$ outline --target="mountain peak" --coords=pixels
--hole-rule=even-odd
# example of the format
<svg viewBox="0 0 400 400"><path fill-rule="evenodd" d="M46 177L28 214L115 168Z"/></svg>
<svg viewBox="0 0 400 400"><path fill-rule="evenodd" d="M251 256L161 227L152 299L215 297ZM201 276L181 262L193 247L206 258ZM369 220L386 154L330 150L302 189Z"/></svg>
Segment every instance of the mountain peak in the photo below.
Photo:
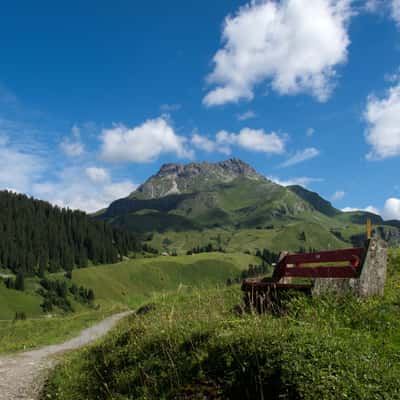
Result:
<svg viewBox="0 0 400 400"><path fill-rule="evenodd" d="M255 180L265 180L265 178L259 174L249 165L240 159L235 158L231 158L226 160L214 163L206 162L184 164L172 163L163 164L156 175L154 175L129 196L135 198L157 198L172 194L188 193L206 189L216 184L228 183L237 178L245 178Z"/></svg>
<svg viewBox="0 0 400 400"><path fill-rule="evenodd" d="M160 176L164 176L170 174L177 174L181 173L185 171L194 173L199 172L206 170L220 169L225 171L229 173L240 175L258 175L254 169L249 165L240 159L236 158L231 158L226 160L214 163L206 162L184 164L174 163L166 163L162 165L159 171L156 175Z"/></svg>

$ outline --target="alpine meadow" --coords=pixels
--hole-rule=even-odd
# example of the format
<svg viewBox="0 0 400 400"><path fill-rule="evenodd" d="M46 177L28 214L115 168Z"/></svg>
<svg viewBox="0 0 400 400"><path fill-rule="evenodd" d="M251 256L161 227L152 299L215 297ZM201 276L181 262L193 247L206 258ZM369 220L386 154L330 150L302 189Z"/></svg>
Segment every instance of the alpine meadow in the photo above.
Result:
<svg viewBox="0 0 400 400"><path fill-rule="evenodd" d="M0 23L0 400L400 400L400 68L399 64L400 6L399 0L273 0L110 2L105 0L21 2L3 4Z"/></svg>

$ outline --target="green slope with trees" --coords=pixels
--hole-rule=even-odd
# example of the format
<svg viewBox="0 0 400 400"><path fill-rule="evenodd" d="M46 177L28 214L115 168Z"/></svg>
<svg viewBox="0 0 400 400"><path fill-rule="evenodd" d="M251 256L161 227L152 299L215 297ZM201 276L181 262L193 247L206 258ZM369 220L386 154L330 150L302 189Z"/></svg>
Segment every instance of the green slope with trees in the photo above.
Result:
<svg viewBox="0 0 400 400"><path fill-rule="evenodd" d="M89 263L98 264L117 262L131 251L138 250L141 246L134 235L112 227L79 211L73 211L53 206L48 203L30 198L24 195L3 191L0 195L0 230L1 234L0 247L0 268L28 276L38 275L42 276L47 272L55 272L61 270L71 270L75 267L86 267Z"/></svg>
<svg viewBox="0 0 400 400"><path fill-rule="evenodd" d="M71 335L68 329L61 326L65 323L74 333L84 328L92 321L96 321L113 312L131 307L137 307L147 302L152 302L164 296L184 290L192 290L199 288L225 287L227 280L240 276L241 272L248 269L249 264L256 265L261 263L261 258L246 254L228 254L215 252L184 256L147 258L126 260L120 263L73 270L71 279L65 277L64 273L47 274L45 280L38 277L25 278L25 292L7 288L0 281L0 352L4 352L30 348L62 340ZM26 320L15 320L17 313L27 318ZM35 329L34 333L30 335L28 329Z"/></svg>

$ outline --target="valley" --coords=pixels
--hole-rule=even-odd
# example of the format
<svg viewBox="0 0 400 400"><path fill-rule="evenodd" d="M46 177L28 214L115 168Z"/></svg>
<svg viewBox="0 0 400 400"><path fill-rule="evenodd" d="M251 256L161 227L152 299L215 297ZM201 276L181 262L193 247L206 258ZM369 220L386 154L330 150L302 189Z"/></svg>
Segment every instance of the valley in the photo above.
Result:
<svg viewBox="0 0 400 400"><path fill-rule="evenodd" d="M39 353L49 345L55 346L80 335L81 331L122 313L133 314L125 319L102 340L86 348L64 355L53 372L43 370L42 382L47 379L43 394L37 387L35 397L57 400L115 398L213 398L262 398L267 393L273 393L274 398L295 398L304 392L311 400L322 394L322 398L331 399L329 385L318 390L310 384L314 378L325 384L331 367L341 376L343 398L363 399L363 389L382 395L382 384L374 381L367 366L357 370L358 358L371 353L381 381L386 385L397 385L397 364L390 373L386 366L394 362L390 352L399 350L397 309L400 262L398 249L400 230L399 221L384 221L380 216L364 211L341 212L316 193L299 186L284 187L265 178L238 158L216 163L167 164L130 195L91 215L53 207L49 204L8 192L0 192L0 200L5 206L0 213L0 225L5 238L0 247L0 349L4 360L19 360L29 349ZM281 316L259 315L244 310L240 281L251 273L269 275L280 251L303 252L340 249L364 245L367 219L373 222L373 234L386 240L390 246L390 271L384 299L328 298L314 299L298 296L290 297L285 304L286 310ZM347 357L330 358L328 349L346 349ZM343 371L355 369L349 380L359 382L358 386L351 386ZM48 366L55 366L46 356L39 361ZM360 344L355 353L351 347L356 340ZM396 399L397 391L393 390L390 397ZM299 380L298 371L302 371L303 380Z"/></svg>
<svg viewBox="0 0 400 400"><path fill-rule="evenodd" d="M0 29L0 400L400 400L400 0L274 0L196 1L22 0L1 2Z"/></svg>

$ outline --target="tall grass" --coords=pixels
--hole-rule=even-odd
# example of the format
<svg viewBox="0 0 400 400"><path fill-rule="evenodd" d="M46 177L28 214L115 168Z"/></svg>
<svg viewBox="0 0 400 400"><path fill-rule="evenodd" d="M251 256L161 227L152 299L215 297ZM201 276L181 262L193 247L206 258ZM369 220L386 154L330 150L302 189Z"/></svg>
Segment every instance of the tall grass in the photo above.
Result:
<svg viewBox="0 0 400 400"><path fill-rule="evenodd" d="M53 373L46 389L46 398L62 400L74 399L311 399L400 399L400 272L400 256L393 252L385 297L363 300L352 297L337 299L331 297L312 299L300 296L293 297L285 307L286 313L278 318L270 315L240 314L241 294L239 288L185 291L161 297L149 314L130 317L102 342L70 356Z"/></svg>

